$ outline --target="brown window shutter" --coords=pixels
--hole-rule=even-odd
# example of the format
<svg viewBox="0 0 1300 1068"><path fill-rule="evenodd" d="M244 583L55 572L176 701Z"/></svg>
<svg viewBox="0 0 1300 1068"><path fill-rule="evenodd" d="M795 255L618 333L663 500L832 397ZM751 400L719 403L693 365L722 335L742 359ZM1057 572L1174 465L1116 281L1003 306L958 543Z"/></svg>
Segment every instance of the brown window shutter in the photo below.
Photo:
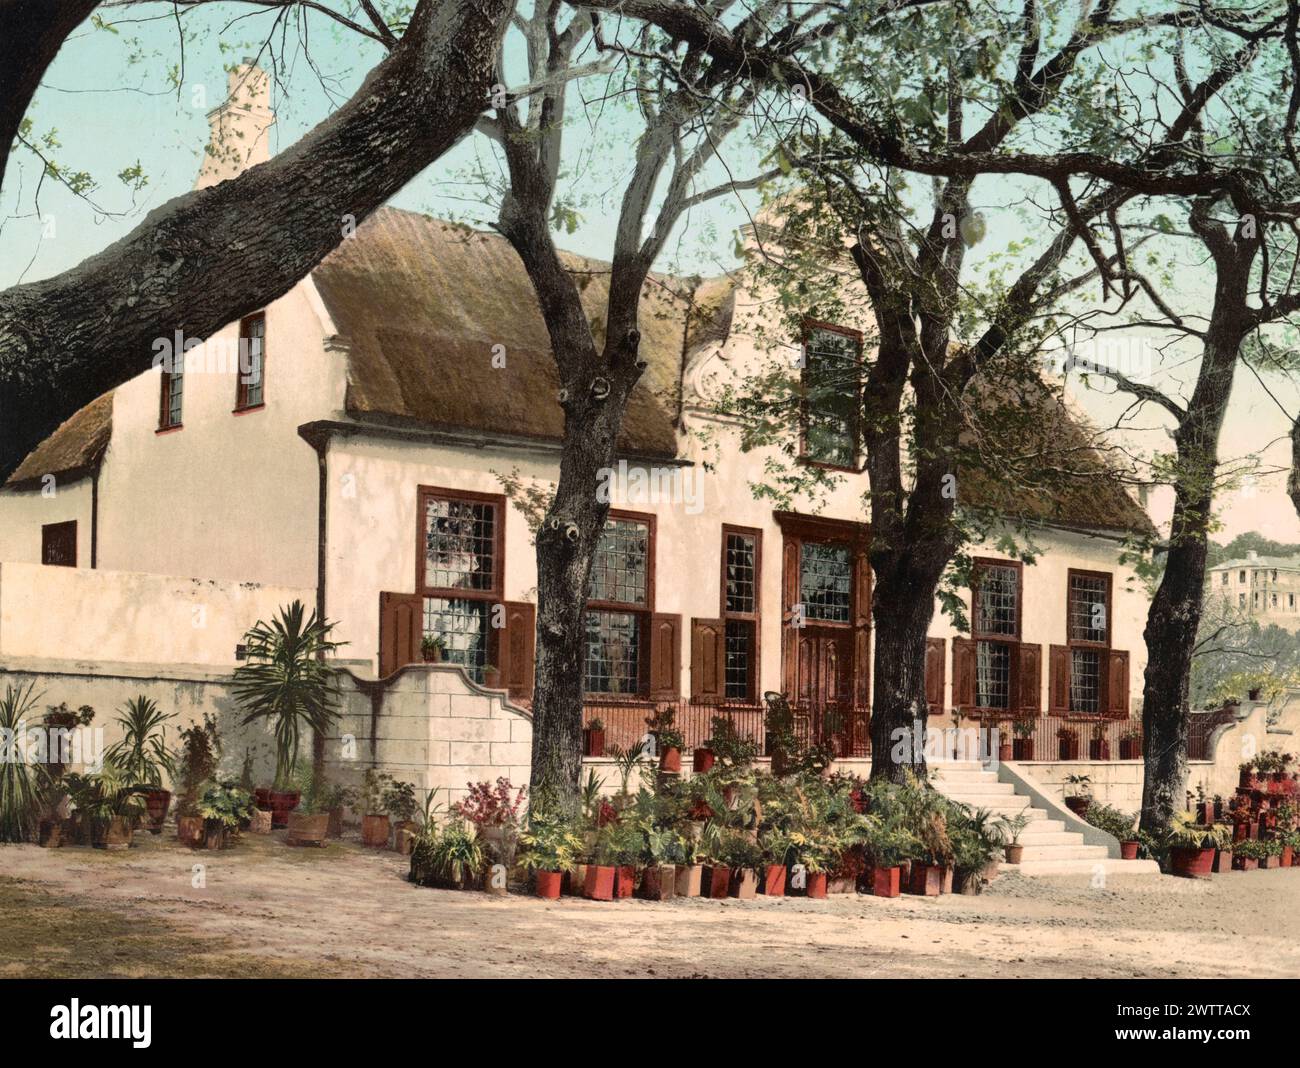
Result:
<svg viewBox="0 0 1300 1068"><path fill-rule="evenodd" d="M691 646L691 700L707 703L718 702L725 698L725 622L720 619L692 619Z"/></svg>
<svg viewBox="0 0 1300 1068"><path fill-rule="evenodd" d="M1018 658L1017 712L1022 715L1038 716L1042 714L1041 681L1041 662L1042 650L1040 645L1030 644L1020 644Z"/></svg>
<svg viewBox="0 0 1300 1068"><path fill-rule="evenodd" d="M534 680L535 630L535 605L528 602L507 602L503 603L505 625L497 636L497 661L501 682L512 699L531 700Z"/></svg>
<svg viewBox="0 0 1300 1068"><path fill-rule="evenodd" d="M973 640L961 638L953 638L953 705L954 709L969 710L975 708L976 696L976 644Z"/></svg>
<svg viewBox="0 0 1300 1068"><path fill-rule="evenodd" d="M1108 662L1105 678L1107 688L1105 705L1107 714L1127 717L1129 713L1129 651L1109 650L1106 658Z"/></svg>
<svg viewBox="0 0 1300 1068"><path fill-rule="evenodd" d="M680 695L680 644L681 616L677 614L653 614L651 618L649 651L650 663L649 696L656 700L674 700Z"/></svg>
<svg viewBox="0 0 1300 1068"><path fill-rule="evenodd" d="M387 677L406 664L421 661L420 645L423 634L423 605L421 595L380 592L379 658L379 677Z"/></svg>
<svg viewBox="0 0 1300 1068"><path fill-rule="evenodd" d="M928 712L931 716L943 712L946 678L946 639L928 637L926 641L925 660L925 694Z"/></svg>
<svg viewBox="0 0 1300 1068"><path fill-rule="evenodd" d="M1070 710L1070 674L1071 656L1068 646L1051 645L1049 649L1049 713L1064 713Z"/></svg>

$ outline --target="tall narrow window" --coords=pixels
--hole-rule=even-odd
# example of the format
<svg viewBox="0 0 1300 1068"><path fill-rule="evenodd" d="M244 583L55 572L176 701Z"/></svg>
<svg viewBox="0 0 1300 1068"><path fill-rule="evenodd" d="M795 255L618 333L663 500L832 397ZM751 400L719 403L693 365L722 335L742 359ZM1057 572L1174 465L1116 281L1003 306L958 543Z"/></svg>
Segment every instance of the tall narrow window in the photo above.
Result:
<svg viewBox="0 0 1300 1068"><path fill-rule="evenodd" d="M977 561L974 577L972 623L972 637L976 642L975 702L977 709L1008 710L1012 708L1014 658L1021 632L1022 590L1023 570L1017 562Z"/></svg>
<svg viewBox="0 0 1300 1068"><path fill-rule="evenodd" d="M653 517L612 512L606 521L593 560L588 599L585 664L586 690L595 694L638 694L644 691L648 680L645 642L652 605L653 585Z"/></svg>
<svg viewBox="0 0 1300 1068"><path fill-rule="evenodd" d="M237 384L236 411L260 407L264 402L264 388L266 325L264 312L243 319L240 328L239 365L237 372Z"/></svg>
<svg viewBox="0 0 1300 1068"><path fill-rule="evenodd" d="M800 596L805 618L811 621L848 624L850 620L852 573L852 560L849 546L840 544L803 541L800 545Z"/></svg>
<svg viewBox="0 0 1300 1068"><path fill-rule="evenodd" d="M1103 692L1106 651L1110 645L1111 578L1110 574L1070 570L1068 574L1067 635L1070 653L1069 711L1095 715L1103 710L1104 698Z"/></svg>
<svg viewBox="0 0 1300 1068"><path fill-rule="evenodd" d="M503 585L503 500L500 496L422 488L419 500L421 554L416 586L423 597L423 635L440 639L445 661L462 665L473 679L482 682L489 653L492 605L501 600Z"/></svg>
<svg viewBox="0 0 1300 1068"><path fill-rule="evenodd" d="M171 429L182 426L182 408L184 384L184 353L173 355L172 360L164 363L161 384L159 430Z"/></svg>
<svg viewBox="0 0 1300 1068"><path fill-rule="evenodd" d="M861 334L831 325L809 323L805 328L802 379L802 456L806 460L835 467L856 469L859 463L860 441L859 415L861 400Z"/></svg>
<svg viewBox="0 0 1300 1068"><path fill-rule="evenodd" d="M724 696L729 700L756 701L759 687L758 650L761 555L761 531L723 526L722 553L722 613L725 624Z"/></svg>

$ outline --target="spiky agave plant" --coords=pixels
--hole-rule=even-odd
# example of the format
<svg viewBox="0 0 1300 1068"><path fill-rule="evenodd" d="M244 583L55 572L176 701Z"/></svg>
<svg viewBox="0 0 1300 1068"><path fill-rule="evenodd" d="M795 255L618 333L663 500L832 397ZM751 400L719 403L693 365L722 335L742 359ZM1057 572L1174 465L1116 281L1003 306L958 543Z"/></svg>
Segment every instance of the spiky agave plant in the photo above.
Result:
<svg viewBox="0 0 1300 1068"><path fill-rule="evenodd" d="M20 843L31 839L38 816L40 800L39 791L40 768L27 762L23 742L26 720L40 696L33 694L34 682L29 682L26 686L7 684L4 695L0 699L0 842Z"/></svg>
<svg viewBox="0 0 1300 1068"><path fill-rule="evenodd" d="M234 688L236 696L247 711L243 724L267 719L273 723L276 747L276 786L283 787L290 781L297 759L304 727L323 735L337 718L338 686L336 671L322 659L341 645L328 638L335 624L319 620L314 611L308 616L301 601L296 600L268 624L260 620L246 633L247 661L235 671Z"/></svg>

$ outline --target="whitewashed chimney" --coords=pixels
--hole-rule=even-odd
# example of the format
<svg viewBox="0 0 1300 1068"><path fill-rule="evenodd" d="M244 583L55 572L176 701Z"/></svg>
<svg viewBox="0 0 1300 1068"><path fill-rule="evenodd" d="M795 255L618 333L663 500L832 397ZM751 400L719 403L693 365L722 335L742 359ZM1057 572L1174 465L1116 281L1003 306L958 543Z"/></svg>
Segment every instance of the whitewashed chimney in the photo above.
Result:
<svg viewBox="0 0 1300 1068"><path fill-rule="evenodd" d="M228 89L226 101L208 113L210 136L195 189L206 188L236 176L245 170L270 158L270 128L274 125L275 117L271 108L270 77L251 57L246 59L228 73Z"/></svg>

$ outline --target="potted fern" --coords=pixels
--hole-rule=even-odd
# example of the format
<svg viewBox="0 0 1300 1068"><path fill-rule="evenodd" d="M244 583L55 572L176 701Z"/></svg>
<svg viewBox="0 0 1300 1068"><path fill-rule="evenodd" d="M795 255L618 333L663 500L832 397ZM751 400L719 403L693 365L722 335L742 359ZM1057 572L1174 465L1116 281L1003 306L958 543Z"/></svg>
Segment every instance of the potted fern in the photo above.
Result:
<svg viewBox="0 0 1300 1068"><path fill-rule="evenodd" d="M1230 840L1229 833L1224 825L1203 825L1194 823L1189 813L1178 813L1166 837L1165 843L1169 853L1170 874L1190 878L1210 878L1216 849L1225 847Z"/></svg>

